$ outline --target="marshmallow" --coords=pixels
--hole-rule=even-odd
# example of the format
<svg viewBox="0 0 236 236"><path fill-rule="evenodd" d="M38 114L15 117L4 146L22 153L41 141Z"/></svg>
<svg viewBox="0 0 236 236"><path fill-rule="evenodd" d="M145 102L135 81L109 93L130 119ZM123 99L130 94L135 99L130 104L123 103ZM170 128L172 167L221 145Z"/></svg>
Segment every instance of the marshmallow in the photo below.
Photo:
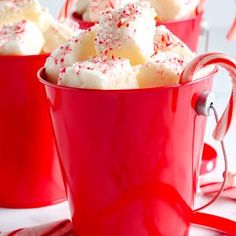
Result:
<svg viewBox="0 0 236 236"><path fill-rule="evenodd" d="M161 25L161 26L156 27L156 30L154 38L154 49L155 53L162 52L160 51L173 52L178 54L181 56L188 56L192 58L196 56L195 55L188 47L185 43L184 43L172 33L164 26Z"/></svg>
<svg viewBox="0 0 236 236"><path fill-rule="evenodd" d="M95 45L99 55L105 55L109 57L120 57L129 59L132 65L143 64L154 52L153 46L154 42L155 26L155 13L148 2L143 1L139 3L128 4L123 8L117 9L119 10L110 9L101 13L95 41Z"/></svg>
<svg viewBox="0 0 236 236"><path fill-rule="evenodd" d="M99 0L101 1L95 0L80 0L76 2L74 9L79 15L81 15L83 20L86 21L97 22L99 19L99 14L100 12L109 8L112 8L117 9L125 6L126 4L131 3L137 2L140 0Z"/></svg>
<svg viewBox="0 0 236 236"><path fill-rule="evenodd" d="M161 21L166 21L179 19L181 18L193 16L196 8L199 4L199 0L149 0L152 6L155 10L158 16ZM126 4L131 3L139 2L141 0L99 0L101 1L95 0L78 0L75 4L74 9L77 13L81 15L83 20L96 22L99 18L99 12L106 9L111 8L116 9L124 7Z"/></svg>
<svg viewBox="0 0 236 236"><path fill-rule="evenodd" d="M13 25L7 25L0 28L0 54L23 55L29 55L38 54L40 53L45 42L44 38L40 30L34 23L27 21L22 21Z"/></svg>
<svg viewBox="0 0 236 236"><path fill-rule="evenodd" d="M98 21L99 17L100 11L104 10L108 8L112 8L113 6L113 1L107 0L101 0L99 1L95 0L91 0L89 5L86 10L83 14L83 16L82 14L83 20L88 21L94 22Z"/></svg>
<svg viewBox="0 0 236 236"><path fill-rule="evenodd" d="M135 74L132 67L127 59L112 59L105 57L101 57L95 58L82 62L76 63L72 67L64 68L61 71L59 79L58 84L63 86L80 88L99 89L130 89L137 88L138 86Z"/></svg>
<svg viewBox="0 0 236 236"><path fill-rule="evenodd" d="M187 64L190 60L190 58L186 57L179 56L178 54L169 52L159 52L152 57L141 67L137 77L140 88L156 87L174 85L174 84L178 84L179 82L180 75Z"/></svg>
<svg viewBox="0 0 236 236"><path fill-rule="evenodd" d="M65 43L76 34L78 34L80 30L79 29L79 24L78 24L75 22L67 19L67 20L54 21L52 25L44 32L44 35L46 42L44 47L43 50L45 53L51 52Z"/></svg>
<svg viewBox="0 0 236 236"><path fill-rule="evenodd" d="M199 3L199 0L150 0L151 6L155 9L159 19L162 21L166 21L179 19L184 17L188 17L194 15L195 10Z"/></svg>
<svg viewBox="0 0 236 236"><path fill-rule="evenodd" d="M16 23L22 20L29 20L34 22L38 22L42 12L41 8L37 0L19 0L15 1L9 0L1 0L0 3L0 27L6 24L11 24Z"/></svg>
<svg viewBox="0 0 236 236"><path fill-rule="evenodd" d="M96 56L96 52L94 44L95 32L96 26L93 27L87 30L81 32L59 48L58 48L54 51L52 53L48 58L45 64L46 73L47 73L48 80L56 84L59 76L60 69L64 67L68 67L79 61L82 61L88 59L88 58Z"/></svg>
<svg viewBox="0 0 236 236"><path fill-rule="evenodd" d="M35 22L39 27L42 31L43 32L45 32L54 22L54 20L48 9L49 8L46 8L42 7L42 10L38 18Z"/></svg>

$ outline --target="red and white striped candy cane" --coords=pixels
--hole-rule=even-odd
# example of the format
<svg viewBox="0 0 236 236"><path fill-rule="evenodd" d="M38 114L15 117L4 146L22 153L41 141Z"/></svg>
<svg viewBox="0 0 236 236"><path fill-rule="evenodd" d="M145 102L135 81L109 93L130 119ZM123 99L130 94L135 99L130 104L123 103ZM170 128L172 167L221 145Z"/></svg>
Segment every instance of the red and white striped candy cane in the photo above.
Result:
<svg viewBox="0 0 236 236"><path fill-rule="evenodd" d="M227 39L231 41L236 39L236 17L235 17L234 21L226 37L227 37Z"/></svg>
<svg viewBox="0 0 236 236"><path fill-rule="evenodd" d="M75 0L66 0L59 14L58 18L60 19L64 19L68 17L68 14L71 10L75 2Z"/></svg>
<svg viewBox="0 0 236 236"><path fill-rule="evenodd" d="M182 73L180 77L180 81L181 83L185 83L193 80L194 76L200 70L209 65L218 65L222 67L228 71L230 76L232 79L232 91L229 102L227 106L214 131L213 136L216 140L220 141L223 140L223 139L227 132L229 128L236 113L236 61L232 58L229 56L222 53L216 53L212 52L214 53L206 53L199 56L198 56L189 63L186 67Z"/></svg>
<svg viewBox="0 0 236 236"><path fill-rule="evenodd" d="M199 4L196 9L196 14L198 14L204 11L205 6L206 2L206 0L200 0L199 3Z"/></svg>

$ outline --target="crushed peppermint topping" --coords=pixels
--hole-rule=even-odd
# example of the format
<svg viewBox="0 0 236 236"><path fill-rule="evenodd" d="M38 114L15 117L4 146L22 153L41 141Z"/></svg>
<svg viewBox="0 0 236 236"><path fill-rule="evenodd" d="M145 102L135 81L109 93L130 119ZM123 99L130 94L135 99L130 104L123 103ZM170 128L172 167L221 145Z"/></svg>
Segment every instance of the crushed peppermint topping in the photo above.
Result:
<svg viewBox="0 0 236 236"><path fill-rule="evenodd" d="M22 20L22 21L13 25L5 25L1 28L0 29L0 47L2 47L5 43L9 41L9 40L16 39L20 40L22 36L26 32L25 29L27 21L26 20Z"/></svg>
<svg viewBox="0 0 236 236"><path fill-rule="evenodd" d="M72 52L72 48L70 42L66 43L66 44L61 46L59 50L59 53L55 54L57 55L51 54L50 58L51 57L52 58L55 64L56 65L60 64L63 65L65 60L65 58L68 54Z"/></svg>
<svg viewBox="0 0 236 236"><path fill-rule="evenodd" d="M15 9L27 6L28 4L32 4L33 2L33 0L0 0L0 9L4 9L3 10L8 8L11 9Z"/></svg>
<svg viewBox="0 0 236 236"><path fill-rule="evenodd" d="M162 65L168 68L170 68L178 74L179 73L181 73L184 68L191 59L191 58L185 56L181 56L175 53L167 52L160 52L156 54L150 59L157 65ZM148 67L148 64L147 65Z"/></svg>
<svg viewBox="0 0 236 236"><path fill-rule="evenodd" d="M121 66L122 67L129 60L124 59L116 58L111 59L104 56L105 57L98 57L92 58L88 60L83 62L79 62L75 64L74 65L73 67L75 71L77 74L78 75L80 74L81 70L91 70L89 71L95 70L100 72L101 73L105 74L109 72L113 69L117 67L117 65Z"/></svg>
<svg viewBox="0 0 236 236"><path fill-rule="evenodd" d="M174 39L176 38L166 27L161 25L162 26L160 26L156 28L156 32L154 42L154 49L155 53L156 53L163 50L170 49L177 46L183 48L184 46L184 44L179 40Z"/></svg>
<svg viewBox="0 0 236 236"><path fill-rule="evenodd" d="M66 57L72 53L73 53L73 49L75 44L79 44L82 41L87 39L86 36L87 33L91 31L91 29L87 29L89 30L81 30L78 35L71 38L68 42L64 44L50 55L50 57L56 66L57 65L64 66L64 62L66 62Z"/></svg>
<svg viewBox="0 0 236 236"><path fill-rule="evenodd" d="M72 53L74 44L77 44L82 40L85 35L90 30L84 30L80 32L79 35L72 37L69 41L58 48L57 51L56 51L50 55L50 58L52 58L55 64L55 65L59 65L57 64L63 65L65 61L65 57Z"/></svg>
<svg viewBox="0 0 236 236"><path fill-rule="evenodd" d="M102 11L100 17L99 21L99 25L96 37L95 42L100 53L107 55L108 52L112 50L121 46L123 41L124 42L135 36L137 27L136 20L142 18L146 11L150 11L150 4L147 2L142 2L138 3L131 3L127 4L124 8L121 8L117 10L111 9L107 9L106 11Z"/></svg>

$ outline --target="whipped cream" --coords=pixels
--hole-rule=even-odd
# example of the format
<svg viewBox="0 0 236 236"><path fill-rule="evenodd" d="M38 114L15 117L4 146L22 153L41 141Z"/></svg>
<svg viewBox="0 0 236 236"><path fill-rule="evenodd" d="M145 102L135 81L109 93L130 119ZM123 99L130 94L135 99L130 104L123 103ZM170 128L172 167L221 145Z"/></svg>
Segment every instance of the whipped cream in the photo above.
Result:
<svg viewBox="0 0 236 236"><path fill-rule="evenodd" d="M156 27L156 30L154 38L154 49L155 53L157 53L161 51L174 52L182 56L188 56L192 58L195 57L195 54L190 50L186 44L181 41L181 40L168 30L165 26L161 25L161 26Z"/></svg>
<svg viewBox="0 0 236 236"><path fill-rule="evenodd" d="M142 1L140 3L128 4L123 8L117 10L113 9L109 9L101 13L99 20L99 23L95 40L96 49L100 55L105 55L109 57L120 57L129 59L132 65L143 64L147 58L149 58L154 52L153 46L154 42L155 26L155 13L148 2Z"/></svg>
<svg viewBox="0 0 236 236"><path fill-rule="evenodd" d="M75 22L68 19L65 20L54 21L48 28L44 33L44 35L46 42L44 46L43 51L47 53L50 52L51 52L65 43L71 38L80 32L79 26L80 25Z"/></svg>
<svg viewBox="0 0 236 236"><path fill-rule="evenodd" d="M80 88L99 89L122 89L137 88L138 86L135 73L132 67L127 59L112 59L105 57L98 57L74 64L72 67L62 68L60 74L58 84L63 86Z"/></svg>
<svg viewBox="0 0 236 236"><path fill-rule="evenodd" d="M159 52L151 57L140 69L140 70L137 76L138 81L140 88L157 87L178 84L179 82L180 75L187 64L190 60L190 58L181 56L175 53L169 52Z"/></svg>
<svg viewBox="0 0 236 236"><path fill-rule="evenodd" d="M29 21L21 21L21 22L11 25L7 25L0 28L0 54L5 55L9 54L14 55L29 55L38 54L40 53L45 42L42 32L40 30L37 25Z"/></svg>
<svg viewBox="0 0 236 236"><path fill-rule="evenodd" d="M93 27L87 30L82 31L76 36L71 39L60 47L53 51L46 61L45 66L46 71L47 75L49 81L56 83L57 83L59 75L60 69L64 67L68 67L79 61L83 61L88 59L88 58L96 56L96 52L94 44L95 34L95 30L96 26Z"/></svg>

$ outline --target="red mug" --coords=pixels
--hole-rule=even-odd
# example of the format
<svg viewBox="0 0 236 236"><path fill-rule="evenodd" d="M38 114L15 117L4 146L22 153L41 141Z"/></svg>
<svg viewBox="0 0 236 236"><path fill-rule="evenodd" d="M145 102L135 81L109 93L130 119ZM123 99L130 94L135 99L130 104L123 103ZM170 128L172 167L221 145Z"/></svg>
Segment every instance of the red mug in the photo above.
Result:
<svg viewBox="0 0 236 236"><path fill-rule="evenodd" d="M61 164L74 227L77 235L84 236L92 235L101 236L121 235L126 236L139 236L172 235L179 236L188 235L190 221L184 208L193 206L200 169L200 161L202 153L206 121L206 117L197 114L195 107L201 92L211 90L214 73L205 78L184 84L165 87L128 90L98 90L61 87L48 82L44 68L38 72L39 81L44 84L48 100Z"/></svg>
<svg viewBox="0 0 236 236"><path fill-rule="evenodd" d="M16 56L4 55L0 57L1 86L0 87L0 182L0 207L19 208L27 208L45 206L65 200L65 194L63 180L61 175L49 112L47 105L47 100L43 86L38 81L36 75L38 70L44 63L48 55Z"/></svg>

